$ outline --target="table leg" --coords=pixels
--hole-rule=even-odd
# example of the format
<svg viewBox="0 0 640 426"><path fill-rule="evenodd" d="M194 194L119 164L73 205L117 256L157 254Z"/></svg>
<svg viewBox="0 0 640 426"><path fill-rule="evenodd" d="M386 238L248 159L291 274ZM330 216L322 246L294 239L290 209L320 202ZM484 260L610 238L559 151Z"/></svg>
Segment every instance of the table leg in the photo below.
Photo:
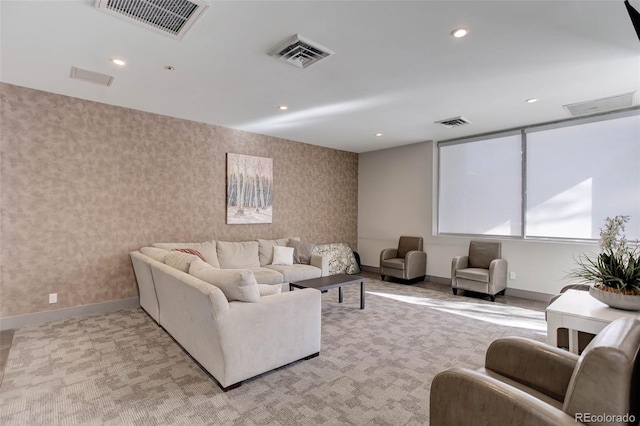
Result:
<svg viewBox="0 0 640 426"><path fill-rule="evenodd" d="M365 297L364 284L364 280L360 282L360 309L365 309Z"/></svg>
<svg viewBox="0 0 640 426"><path fill-rule="evenodd" d="M343 288L341 285L339 288L338 286L339 292L339 303L343 303Z"/></svg>
<svg viewBox="0 0 640 426"><path fill-rule="evenodd" d="M562 322L561 316L555 313L547 311L547 343L553 347L557 347L557 330L560 326Z"/></svg>
<svg viewBox="0 0 640 426"><path fill-rule="evenodd" d="M570 329L568 330L569 334L569 350L571 353L578 354L579 350L578 339L578 330L574 330Z"/></svg>

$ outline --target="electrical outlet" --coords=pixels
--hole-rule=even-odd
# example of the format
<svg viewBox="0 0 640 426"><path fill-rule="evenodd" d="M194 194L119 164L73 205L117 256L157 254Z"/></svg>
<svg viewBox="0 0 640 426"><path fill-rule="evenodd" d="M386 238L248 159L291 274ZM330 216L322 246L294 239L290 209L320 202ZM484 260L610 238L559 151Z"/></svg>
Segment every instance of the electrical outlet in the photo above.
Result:
<svg viewBox="0 0 640 426"><path fill-rule="evenodd" d="M57 302L57 293L53 293L49 294L49 304L56 304Z"/></svg>
<svg viewBox="0 0 640 426"><path fill-rule="evenodd" d="M509 278L512 280L515 280L516 278L516 273L514 272L510 272Z"/></svg>

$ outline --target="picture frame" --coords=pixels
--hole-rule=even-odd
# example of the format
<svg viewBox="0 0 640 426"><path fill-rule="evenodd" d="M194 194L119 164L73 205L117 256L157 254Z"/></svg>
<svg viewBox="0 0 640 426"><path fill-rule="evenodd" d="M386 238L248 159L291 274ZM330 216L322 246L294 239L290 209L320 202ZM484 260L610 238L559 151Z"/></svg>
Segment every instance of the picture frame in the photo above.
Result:
<svg viewBox="0 0 640 426"><path fill-rule="evenodd" d="M274 192L273 177L273 159L271 158L231 153L227 153L226 196L227 200L226 209L226 224L267 224L272 223L273 196Z"/></svg>

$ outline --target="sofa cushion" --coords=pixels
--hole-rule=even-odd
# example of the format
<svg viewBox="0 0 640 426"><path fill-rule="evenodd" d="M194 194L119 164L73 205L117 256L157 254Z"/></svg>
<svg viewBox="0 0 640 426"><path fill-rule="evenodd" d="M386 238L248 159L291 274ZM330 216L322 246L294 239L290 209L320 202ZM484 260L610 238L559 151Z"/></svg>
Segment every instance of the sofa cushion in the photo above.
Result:
<svg viewBox="0 0 640 426"><path fill-rule="evenodd" d="M164 259L165 255L170 251L164 249L153 247L142 247L140 250L141 253L157 261L162 262L164 263Z"/></svg>
<svg viewBox="0 0 640 426"><path fill-rule="evenodd" d="M254 275L251 271L245 270L227 270L215 268L199 259L191 263L189 274L198 278L219 288L225 295L228 301L258 302L260 298L259 288Z"/></svg>
<svg viewBox="0 0 640 426"><path fill-rule="evenodd" d="M272 265L293 265L293 260L294 248L290 247L274 246L273 251L273 258Z"/></svg>
<svg viewBox="0 0 640 426"><path fill-rule="evenodd" d="M360 270L352 250L348 243L330 243L328 244L316 244L313 249L313 254L320 254L324 256L329 256L329 275L340 274L356 274L360 272Z"/></svg>
<svg viewBox="0 0 640 426"><path fill-rule="evenodd" d="M287 246L294 248L294 263L299 264L304 264L309 265L311 256L314 245L314 243L305 242L297 240L290 239Z"/></svg>
<svg viewBox="0 0 640 426"><path fill-rule="evenodd" d="M282 285L283 284L275 284L271 285L267 284L258 284L258 286L260 297L262 297L281 293Z"/></svg>
<svg viewBox="0 0 640 426"><path fill-rule="evenodd" d="M298 264L288 266L280 265L269 265L265 267L278 272L283 276L286 283L321 277L322 272L321 269L314 266Z"/></svg>
<svg viewBox="0 0 640 426"><path fill-rule="evenodd" d="M276 246L282 246L287 247L290 238L281 238L283 239L272 240L268 240L258 239L257 241L258 245L259 259L260 266L270 265L273 260L273 248Z"/></svg>
<svg viewBox="0 0 640 426"><path fill-rule="evenodd" d="M258 255L258 242L254 241L238 242L229 242L217 241L217 248L218 260L221 268L226 269L244 269L248 268L259 267L260 263Z"/></svg>
<svg viewBox="0 0 640 426"><path fill-rule="evenodd" d="M206 260L206 262L215 267L219 268L220 266L216 250L216 241L207 241L200 243L153 243L152 246L157 248L161 248L166 250L181 249L185 248L188 249L192 249L196 250L202 254Z"/></svg>
<svg viewBox="0 0 640 426"><path fill-rule="evenodd" d="M258 283L263 284L275 284L282 283L284 279L283 274L275 270L265 267L258 267L256 268L249 268L249 270L253 272L256 279Z"/></svg>
<svg viewBox="0 0 640 426"><path fill-rule="evenodd" d="M198 260L202 260L195 255L178 251L168 251L164 258L166 264L183 272L189 272L190 265L193 261Z"/></svg>

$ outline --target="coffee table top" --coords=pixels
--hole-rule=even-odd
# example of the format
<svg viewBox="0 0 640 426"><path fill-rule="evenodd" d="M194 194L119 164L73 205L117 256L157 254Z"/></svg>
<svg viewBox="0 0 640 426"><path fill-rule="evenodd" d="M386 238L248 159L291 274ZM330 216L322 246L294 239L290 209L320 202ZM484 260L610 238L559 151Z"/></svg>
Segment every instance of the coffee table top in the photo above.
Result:
<svg viewBox="0 0 640 426"><path fill-rule="evenodd" d="M327 290L331 288L357 283L360 283L364 281L363 277L357 275L339 274L317 278L292 282L290 284L297 287L312 288L320 290Z"/></svg>

